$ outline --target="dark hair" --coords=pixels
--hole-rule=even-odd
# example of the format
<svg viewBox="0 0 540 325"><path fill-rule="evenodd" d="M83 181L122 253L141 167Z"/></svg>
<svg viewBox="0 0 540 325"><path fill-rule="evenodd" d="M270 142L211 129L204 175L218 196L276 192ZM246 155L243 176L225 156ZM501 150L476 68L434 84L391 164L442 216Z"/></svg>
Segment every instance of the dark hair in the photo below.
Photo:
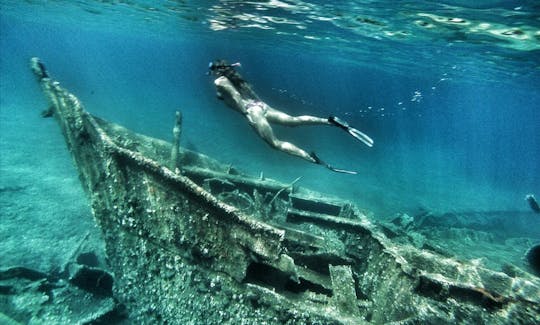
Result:
<svg viewBox="0 0 540 325"><path fill-rule="evenodd" d="M220 60L215 60L209 65L209 69L217 76L223 76L227 78L239 92L244 98L255 100L260 100L256 93L252 90L251 86L234 68L234 67L225 60L218 59Z"/></svg>

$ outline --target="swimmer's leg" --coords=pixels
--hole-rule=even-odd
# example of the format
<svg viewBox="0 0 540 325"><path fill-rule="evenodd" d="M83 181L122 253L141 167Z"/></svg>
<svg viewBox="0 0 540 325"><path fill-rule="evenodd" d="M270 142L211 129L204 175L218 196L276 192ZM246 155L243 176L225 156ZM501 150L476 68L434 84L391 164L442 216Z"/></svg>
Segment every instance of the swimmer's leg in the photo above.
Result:
<svg viewBox="0 0 540 325"><path fill-rule="evenodd" d="M334 116L331 116L327 118L322 118L308 115L296 116L292 116L267 106L266 118L271 122L287 126L312 125L333 125L342 128L355 138L370 147L373 147L373 140L369 136L353 127L352 127L346 122Z"/></svg>
<svg viewBox="0 0 540 325"><path fill-rule="evenodd" d="M294 116L290 115L267 106L266 118L267 118L269 122L293 127L295 126L308 125L331 125L330 121L326 118L317 117L308 115Z"/></svg>
<svg viewBox="0 0 540 325"><path fill-rule="evenodd" d="M357 174L357 172L336 168L322 161L314 152L308 153L304 150L289 142L278 140L275 136L272 129L261 110L248 110L248 119L255 130L271 147L294 156L302 158L310 162L321 165L335 172L350 174Z"/></svg>
<svg viewBox="0 0 540 325"><path fill-rule="evenodd" d="M262 139L266 142L273 148L284 152L291 155L299 157L313 163L318 163L314 157L304 150L289 142L279 140L275 136L271 127L262 110L256 109L258 110L250 110L247 116L249 121L251 125Z"/></svg>

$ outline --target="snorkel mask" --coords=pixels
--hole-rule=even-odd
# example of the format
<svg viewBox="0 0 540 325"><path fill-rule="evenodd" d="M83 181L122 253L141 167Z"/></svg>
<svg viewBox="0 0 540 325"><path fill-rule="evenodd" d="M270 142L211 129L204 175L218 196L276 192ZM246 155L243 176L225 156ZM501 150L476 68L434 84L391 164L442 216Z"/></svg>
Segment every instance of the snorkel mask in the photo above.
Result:
<svg viewBox="0 0 540 325"><path fill-rule="evenodd" d="M228 64L225 60L217 60L209 62L207 75L211 75L213 73L217 74L221 72L223 72L228 69L232 69L234 67L241 67L241 63L237 62L232 64Z"/></svg>

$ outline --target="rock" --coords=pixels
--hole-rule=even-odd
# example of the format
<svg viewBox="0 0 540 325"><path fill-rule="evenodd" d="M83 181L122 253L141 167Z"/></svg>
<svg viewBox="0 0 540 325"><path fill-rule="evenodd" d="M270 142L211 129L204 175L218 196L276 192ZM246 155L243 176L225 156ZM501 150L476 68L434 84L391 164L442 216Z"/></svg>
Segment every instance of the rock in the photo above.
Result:
<svg viewBox="0 0 540 325"><path fill-rule="evenodd" d="M537 244L530 248L527 252L525 256L527 262L529 266L536 275L540 276L540 244Z"/></svg>
<svg viewBox="0 0 540 325"><path fill-rule="evenodd" d="M398 216L391 221L394 225L398 226L404 230L406 230L414 226L414 218L405 213L403 213Z"/></svg>

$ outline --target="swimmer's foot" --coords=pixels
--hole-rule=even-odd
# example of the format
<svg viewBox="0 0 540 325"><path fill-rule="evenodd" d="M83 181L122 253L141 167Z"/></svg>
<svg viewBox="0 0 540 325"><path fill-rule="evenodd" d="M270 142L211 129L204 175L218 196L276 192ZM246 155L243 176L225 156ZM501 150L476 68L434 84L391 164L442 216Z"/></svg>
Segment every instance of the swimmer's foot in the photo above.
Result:
<svg viewBox="0 0 540 325"><path fill-rule="evenodd" d="M336 126L341 128L346 131L351 135L368 146L372 147L374 142L373 141L369 136L362 132L350 126L347 122L342 120L337 117L331 115L328 119L329 123Z"/></svg>
<svg viewBox="0 0 540 325"><path fill-rule="evenodd" d="M356 171L352 171L341 169L335 168L321 160L315 153L316 152L312 152L311 151L310 156L314 161L314 163L325 166L327 168L335 172L342 173L351 174L356 175L357 173Z"/></svg>

